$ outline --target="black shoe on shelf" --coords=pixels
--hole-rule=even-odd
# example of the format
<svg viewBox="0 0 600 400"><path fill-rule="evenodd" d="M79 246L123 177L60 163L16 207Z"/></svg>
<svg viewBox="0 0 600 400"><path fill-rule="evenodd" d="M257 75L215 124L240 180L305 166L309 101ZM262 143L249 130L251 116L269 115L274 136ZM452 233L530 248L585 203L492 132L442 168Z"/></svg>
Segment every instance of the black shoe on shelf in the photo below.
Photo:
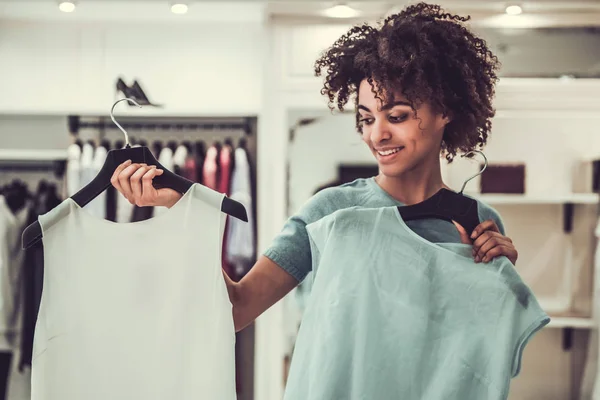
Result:
<svg viewBox="0 0 600 400"><path fill-rule="evenodd" d="M124 82L122 78L119 78L116 83L116 86L117 92L121 92L125 97L129 98L133 98L137 101L131 88Z"/></svg>
<svg viewBox="0 0 600 400"><path fill-rule="evenodd" d="M140 105L149 105L157 107L159 107L162 105L152 103L148 98L141 86L138 82L139 81L135 80L131 87L131 90L133 95Z"/></svg>

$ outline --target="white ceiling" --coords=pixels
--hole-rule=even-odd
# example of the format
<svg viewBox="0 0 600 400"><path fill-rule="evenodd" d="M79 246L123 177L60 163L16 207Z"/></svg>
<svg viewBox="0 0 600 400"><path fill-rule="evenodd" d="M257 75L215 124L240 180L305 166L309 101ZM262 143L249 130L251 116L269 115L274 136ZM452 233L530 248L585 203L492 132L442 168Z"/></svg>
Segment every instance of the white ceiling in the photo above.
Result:
<svg viewBox="0 0 600 400"><path fill-rule="evenodd" d="M78 5L76 11L70 14L59 12L57 5L59 0L0 0L0 19L11 20L37 20L75 22L149 22L154 21L171 23L200 22L261 22L267 18L293 22L341 22L323 17L321 12L336 1L310 0L242 0L234 1L182 0L190 5L186 15L175 15L169 11L171 0L75 0ZM516 2L522 6L524 14L512 18L504 14L505 7L514 1L482 0L441 0L437 2L451 12L471 15L474 22L486 26L568 26L600 26L600 0L532 0ZM346 2L360 11L359 21L378 19L416 1L390 1L364 0ZM340 20L345 24L349 20Z"/></svg>

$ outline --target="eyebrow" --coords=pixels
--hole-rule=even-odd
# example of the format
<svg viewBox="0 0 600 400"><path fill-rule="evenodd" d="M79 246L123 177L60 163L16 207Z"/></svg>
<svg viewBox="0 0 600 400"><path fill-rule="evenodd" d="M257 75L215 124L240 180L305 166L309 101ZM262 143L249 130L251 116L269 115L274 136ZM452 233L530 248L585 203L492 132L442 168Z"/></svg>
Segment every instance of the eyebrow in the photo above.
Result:
<svg viewBox="0 0 600 400"><path fill-rule="evenodd" d="M382 111L391 109L392 108L399 105L407 106L412 108L412 106L409 102L405 101L395 101L394 103L390 103L385 105L382 107ZM366 106L358 104L358 108L367 112L372 112Z"/></svg>

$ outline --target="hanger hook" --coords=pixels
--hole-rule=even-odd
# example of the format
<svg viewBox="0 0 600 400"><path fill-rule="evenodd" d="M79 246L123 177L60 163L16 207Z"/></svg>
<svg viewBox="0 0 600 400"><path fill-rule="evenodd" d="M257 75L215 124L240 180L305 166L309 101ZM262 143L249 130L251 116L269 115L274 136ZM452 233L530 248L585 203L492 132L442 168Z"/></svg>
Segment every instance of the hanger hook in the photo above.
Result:
<svg viewBox="0 0 600 400"><path fill-rule="evenodd" d="M136 105L140 108L142 108L143 107L134 100L130 98L124 98L119 100L114 103L111 109L110 115L112 120L117 127L122 131L125 137L125 148L131 148L128 134L125 130L116 120L114 117L114 112L115 106L119 103L123 101L128 101Z"/></svg>
<svg viewBox="0 0 600 400"><path fill-rule="evenodd" d="M464 154L463 157L465 157L473 153L478 153L483 157L484 161L484 165L482 169L479 172L465 180L459 193L462 195L467 183L471 180L483 173L485 169L486 169L488 165L488 161L485 155L482 151L477 150L473 150Z"/></svg>

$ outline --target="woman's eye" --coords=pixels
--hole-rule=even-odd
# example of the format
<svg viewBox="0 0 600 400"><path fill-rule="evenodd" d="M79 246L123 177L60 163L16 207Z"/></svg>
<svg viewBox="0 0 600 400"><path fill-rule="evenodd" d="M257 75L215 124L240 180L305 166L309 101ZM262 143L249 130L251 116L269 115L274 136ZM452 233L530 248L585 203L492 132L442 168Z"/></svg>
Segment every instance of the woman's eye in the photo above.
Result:
<svg viewBox="0 0 600 400"><path fill-rule="evenodd" d="M365 125L369 125L373 123L373 119L371 118L363 118L359 120L360 123Z"/></svg>
<svg viewBox="0 0 600 400"><path fill-rule="evenodd" d="M392 122L396 123L401 122L407 119L408 115L409 114L401 114L403 115L395 116L389 116L389 120Z"/></svg>

